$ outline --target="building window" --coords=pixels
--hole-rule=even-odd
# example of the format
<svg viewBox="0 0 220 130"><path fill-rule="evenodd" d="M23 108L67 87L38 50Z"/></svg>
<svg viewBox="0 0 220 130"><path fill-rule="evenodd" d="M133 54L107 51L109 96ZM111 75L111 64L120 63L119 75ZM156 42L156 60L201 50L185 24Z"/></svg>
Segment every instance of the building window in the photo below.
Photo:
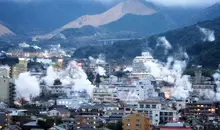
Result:
<svg viewBox="0 0 220 130"><path fill-rule="evenodd" d="M136 124L136 126L139 126L139 124Z"/></svg>
<svg viewBox="0 0 220 130"><path fill-rule="evenodd" d="M139 122L141 120L137 119L136 122Z"/></svg>
<svg viewBox="0 0 220 130"><path fill-rule="evenodd" d="M146 105L146 108L150 108L150 105Z"/></svg>
<svg viewBox="0 0 220 130"><path fill-rule="evenodd" d="M158 114L155 114L155 116L158 116Z"/></svg>
<svg viewBox="0 0 220 130"><path fill-rule="evenodd" d="M169 112L169 115L172 116L174 114L171 112Z"/></svg>
<svg viewBox="0 0 220 130"><path fill-rule="evenodd" d="M152 108L156 108L156 105L152 105Z"/></svg>

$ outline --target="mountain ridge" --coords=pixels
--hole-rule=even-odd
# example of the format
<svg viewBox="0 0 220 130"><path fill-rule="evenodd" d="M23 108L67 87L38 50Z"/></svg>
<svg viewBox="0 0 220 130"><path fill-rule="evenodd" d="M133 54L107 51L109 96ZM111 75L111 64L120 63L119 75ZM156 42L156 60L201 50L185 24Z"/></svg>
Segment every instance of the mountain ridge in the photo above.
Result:
<svg viewBox="0 0 220 130"><path fill-rule="evenodd" d="M86 15L82 16L58 29L57 29L51 33L47 34L48 35L38 36L34 37L34 39L49 39L56 35L58 33L66 29L73 28L81 28L81 27L90 25L91 26L97 27L108 24L110 23L118 20L127 14L142 15L151 15L157 13L154 9L149 8L145 5L139 0L128 0L121 2L108 10L100 14L92 15Z"/></svg>
<svg viewBox="0 0 220 130"><path fill-rule="evenodd" d="M1 24L0 25L0 36L11 35L15 35L15 33L14 33L9 29L5 26Z"/></svg>

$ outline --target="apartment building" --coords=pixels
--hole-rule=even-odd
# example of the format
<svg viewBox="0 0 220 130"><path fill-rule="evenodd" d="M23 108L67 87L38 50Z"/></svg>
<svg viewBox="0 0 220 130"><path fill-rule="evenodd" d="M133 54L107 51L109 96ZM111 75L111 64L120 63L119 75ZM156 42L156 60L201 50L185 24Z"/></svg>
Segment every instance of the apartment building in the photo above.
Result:
<svg viewBox="0 0 220 130"><path fill-rule="evenodd" d="M151 126L151 119L146 116L145 113L135 113L137 114L132 114L128 115L123 118L123 130L150 130Z"/></svg>
<svg viewBox="0 0 220 130"><path fill-rule="evenodd" d="M94 128L94 129L101 125L103 122L103 120L99 117L102 116L104 114L103 111L103 107L100 105L94 105L84 104L82 105L81 105L77 112L78 114L79 115L75 115L75 120L77 129L78 128L83 128L85 127Z"/></svg>
<svg viewBox="0 0 220 130"><path fill-rule="evenodd" d="M152 124L155 125L164 124L168 122L177 120L178 119L177 110L172 109L172 105L167 102L156 101L146 100L144 101L140 101L137 108L138 112L141 112L146 113L147 116L152 119Z"/></svg>
<svg viewBox="0 0 220 130"><path fill-rule="evenodd" d="M117 92L116 88L108 87L104 85L103 85L98 88L94 88L93 91L93 100L92 98L93 103L99 104L104 103L116 103L120 100L119 99L117 95Z"/></svg>

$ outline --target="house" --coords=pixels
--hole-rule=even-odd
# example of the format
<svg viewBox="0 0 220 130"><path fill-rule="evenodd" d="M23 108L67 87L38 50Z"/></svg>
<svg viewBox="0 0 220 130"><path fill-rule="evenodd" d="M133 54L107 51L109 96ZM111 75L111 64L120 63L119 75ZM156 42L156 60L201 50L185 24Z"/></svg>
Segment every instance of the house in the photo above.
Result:
<svg viewBox="0 0 220 130"><path fill-rule="evenodd" d="M55 108L55 109L48 111L48 116L53 116L66 117L70 117L70 111L68 109L64 108Z"/></svg>
<svg viewBox="0 0 220 130"><path fill-rule="evenodd" d="M153 130L192 130L192 128L189 128L191 127L185 125L184 123L180 122L171 122L169 123L168 123L163 126L159 126L154 128Z"/></svg>

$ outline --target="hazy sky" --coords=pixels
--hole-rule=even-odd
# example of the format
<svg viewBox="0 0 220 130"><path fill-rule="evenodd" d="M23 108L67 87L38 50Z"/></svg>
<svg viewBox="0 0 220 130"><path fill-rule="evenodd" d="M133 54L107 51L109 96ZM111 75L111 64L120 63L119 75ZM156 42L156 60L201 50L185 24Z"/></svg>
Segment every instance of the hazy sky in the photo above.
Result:
<svg viewBox="0 0 220 130"><path fill-rule="evenodd" d="M178 6L193 7L199 7L203 6L203 7L212 5L216 3L216 2L220 2L220 0L147 0L145 1L151 2L158 5L169 6L173 7ZM98 2L97 1L105 4L112 3L110 2L123 1L121 0L81 0L84 1L94 1ZM22 2L37 1L35 0L10 0L13 1L18 1ZM40 0L43 1L45 0ZM3 1L5 0L1 0Z"/></svg>
<svg viewBox="0 0 220 130"><path fill-rule="evenodd" d="M147 2L151 2L158 5L169 6L179 6L192 7L209 6L214 4L218 2L220 2L220 0L146 0ZM115 1L119 1L117 0L92 0L94 1L98 1L103 3L107 3Z"/></svg>
<svg viewBox="0 0 220 130"><path fill-rule="evenodd" d="M209 6L214 4L218 2L220 2L220 0L147 0L145 1L151 2L153 3L162 5L167 6L184 6L188 7L186 6L192 6L190 7L194 6L198 6L196 7L201 6Z"/></svg>

